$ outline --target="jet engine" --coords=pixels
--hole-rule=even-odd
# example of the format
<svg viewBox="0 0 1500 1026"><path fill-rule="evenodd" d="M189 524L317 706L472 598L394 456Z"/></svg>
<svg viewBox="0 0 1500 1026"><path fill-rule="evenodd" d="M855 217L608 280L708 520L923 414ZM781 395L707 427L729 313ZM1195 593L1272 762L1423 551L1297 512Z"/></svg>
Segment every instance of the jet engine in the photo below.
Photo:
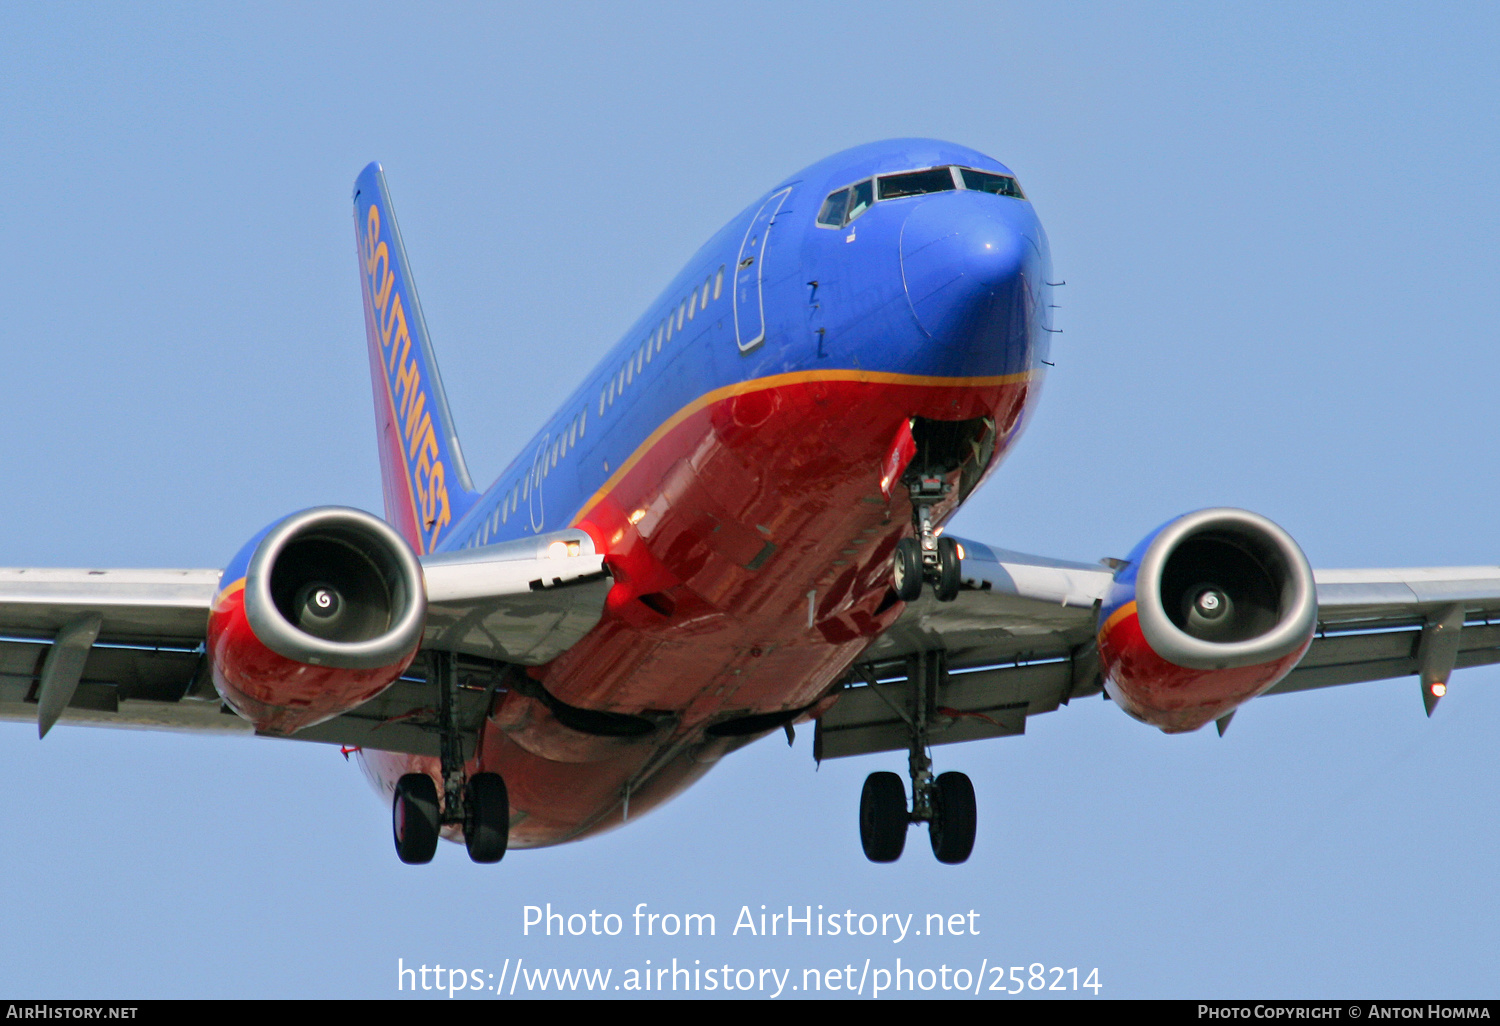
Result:
<svg viewBox="0 0 1500 1026"><path fill-rule="evenodd" d="M419 647L427 613L423 572L412 549L389 524L363 511L327 506L296 513L267 528L249 542L226 569L209 618L207 648L214 684L225 702L264 733L287 734L331 718L377 696L407 669Z"/></svg>
<svg viewBox="0 0 1500 1026"><path fill-rule="evenodd" d="M1317 600L1312 572L1302 551L1286 532L1264 517L1242 510L1222 508L1198 511L1169 522L1142 541L1119 570L1099 616L1098 645L1108 693L1128 713L1169 733L1192 731L1233 711L1239 705L1272 687L1298 664L1311 642L1317 623Z"/></svg>

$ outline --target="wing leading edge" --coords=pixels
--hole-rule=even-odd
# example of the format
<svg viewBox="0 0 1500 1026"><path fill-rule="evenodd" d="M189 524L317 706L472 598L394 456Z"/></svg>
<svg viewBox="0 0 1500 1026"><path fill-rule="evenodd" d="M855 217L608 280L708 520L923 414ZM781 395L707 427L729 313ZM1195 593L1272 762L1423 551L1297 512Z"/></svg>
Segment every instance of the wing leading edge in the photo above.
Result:
<svg viewBox="0 0 1500 1026"><path fill-rule="evenodd" d="M44 734L52 722L190 732L253 733L253 726L221 703L204 649L208 618L221 578L218 570L122 570L0 568L0 720L37 722ZM421 559L430 604L422 649L457 654L463 693L459 717L471 734L483 718L482 693L495 687L511 666L543 664L567 649L598 622L611 581L587 534L572 530ZM421 657L405 675L375 699L337 718L293 735L299 739L436 755L436 699L425 661Z"/></svg>
<svg viewBox="0 0 1500 1026"><path fill-rule="evenodd" d="M940 603L925 594L855 662L840 699L818 722L817 754L820 759L908 748L916 680L930 693L926 728L931 744L941 744L1024 733L1026 718L1103 690L1095 639L1098 606L1109 589L1114 573L1106 567L1027 556L962 539L964 589L953 603ZM1317 634L1299 665L1266 693L1271 694L1417 675L1429 716L1454 669L1500 663L1500 566L1469 567L1314 571L1319 609Z"/></svg>
<svg viewBox="0 0 1500 1026"><path fill-rule="evenodd" d="M1023 555L964 539L963 590L954 603L921 598L856 662L840 700L818 722L820 758L906 748L912 678L928 680L935 714L927 726L934 744L1024 733L1027 718L1102 690L1095 640L1097 610L1114 576L1108 568ZM213 686L203 649L207 617L220 577L216 570L0 569L0 720L43 721L49 657L81 622L98 621L58 715L63 723L218 733L250 733L250 725L224 708ZM423 648L458 655L467 704L462 717L474 731L483 715L483 698L512 666L543 664L567 649L598 622L611 581L585 533L564 531L517 542L422 558L430 610ZM1317 636L1297 667L1268 694L1417 675L1430 713L1452 670L1500 662L1500 566L1474 567L1315 571L1320 615ZM300 739L432 754L436 751L433 689L422 661L380 697L342 716L296 735Z"/></svg>

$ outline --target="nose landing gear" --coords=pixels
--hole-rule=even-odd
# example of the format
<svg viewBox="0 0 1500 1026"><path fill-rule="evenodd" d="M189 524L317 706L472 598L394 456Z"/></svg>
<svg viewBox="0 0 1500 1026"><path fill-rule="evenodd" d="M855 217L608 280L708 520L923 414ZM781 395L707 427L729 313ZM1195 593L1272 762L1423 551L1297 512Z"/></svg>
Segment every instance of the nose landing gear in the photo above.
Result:
<svg viewBox="0 0 1500 1026"><path fill-rule="evenodd" d="M923 582L931 583L937 600L946 602L955 599L961 587L961 560L957 543L953 539L939 536L933 524L932 507L952 490L952 486L937 476L920 476L908 479L907 486L913 505L914 537L904 538L897 543L892 581L893 589L902 601L910 602L920 597Z"/></svg>
<svg viewBox="0 0 1500 1026"><path fill-rule="evenodd" d="M860 800L860 832L863 851L872 862L894 862L902 855L908 825L926 821L934 856L946 865L964 863L972 852L977 826L977 808L972 783L964 773L950 771L933 778L928 741L928 712L935 703L937 685L946 675L946 653L929 651L915 658L908 682L910 693L904 709L887 699L909 729L909 771L912 787L909 811L906 789L898 774L887 771L871 773L865 783ZM867 680L870 687L881 688L874 680Z"/></svg>

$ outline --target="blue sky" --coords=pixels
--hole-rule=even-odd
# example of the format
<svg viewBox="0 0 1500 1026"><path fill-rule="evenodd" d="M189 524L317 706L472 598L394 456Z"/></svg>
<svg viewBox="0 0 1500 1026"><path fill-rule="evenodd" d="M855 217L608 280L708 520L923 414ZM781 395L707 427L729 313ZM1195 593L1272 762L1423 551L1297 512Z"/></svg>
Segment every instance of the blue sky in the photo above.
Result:
<svg viewBox="0 0 1500 1026"><path fill-rule="evenodd" d="M1161 520L1204 505L1244 505L1283 524L1318 566L1476 565L1500 558L1496 484L1500 94L1500 14L1486 5L853 5L639 6L6 6L0 13L0 289L7 374L0 565L221 566L264 523L310 504L380 505L348 191L365 161L384 162L471 470L486 482L709 235L779 178L840 148L880 138L927 134L977 147L1014 167L1051 235L1064 327L1039 411L1017 453L961 513L956 531L1010 548L1089 560L1123 553ZM1463 672L1429 723L1413 679L1256 701L1226 735L1163 736L1096 699L1033 720L1026 737L938 750L938 768L968 771L980 795L980 838L965 867L938 867L916 832L898 865L868 865L858 848L855 805L864 774L902 765L888 756L813 765L806 734L791 749L774 736L732 756L693 790L628 830L479 867L450 845L425 869L396 863L385 809L338 751L314 745L61 728L39 743L31 725L1 725L0 991L16 996L395 996L397 961L499 972L503 962L626 969L670 962L794 969L871 965L1098 967L1104 996L1492 996L1496 992L1500 670ZM890 940L729 936L741 905L907 914L979 912L980 936ZM713 939L523 937L521 909L550 902L561 910L714 912Z"/></svg>

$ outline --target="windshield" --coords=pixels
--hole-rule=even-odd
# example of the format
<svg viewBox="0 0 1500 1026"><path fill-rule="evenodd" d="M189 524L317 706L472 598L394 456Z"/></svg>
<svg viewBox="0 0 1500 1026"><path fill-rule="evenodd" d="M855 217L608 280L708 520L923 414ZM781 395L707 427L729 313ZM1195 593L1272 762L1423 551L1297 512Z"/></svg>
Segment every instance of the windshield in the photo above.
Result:
<svg viewBox="0 0 1500 1026"><path fill-rule="evenodd" d="M826 228L838 228L851 222L876 202L955 190L973 191L1025 200L1025 196L1015 178L1009 175L952 166L945 166L881 176L837 190L826 197L816 218L816 225Z"/></svg>
<svg viewBox="0 0 1500 1026"><path fill-rule="evenodd" d="M1012 197L1019 199L1025 198L1015 178L1008 176L964 168L961 172L965 188L971 190Z"/></svg>
<svg viewBox="0 0 1500 1026"><path fill-rule="evenodd" d="M937 192L953 190L955 186L950 167L942 167L878 178L880 199L885 200Z"/></svg>

